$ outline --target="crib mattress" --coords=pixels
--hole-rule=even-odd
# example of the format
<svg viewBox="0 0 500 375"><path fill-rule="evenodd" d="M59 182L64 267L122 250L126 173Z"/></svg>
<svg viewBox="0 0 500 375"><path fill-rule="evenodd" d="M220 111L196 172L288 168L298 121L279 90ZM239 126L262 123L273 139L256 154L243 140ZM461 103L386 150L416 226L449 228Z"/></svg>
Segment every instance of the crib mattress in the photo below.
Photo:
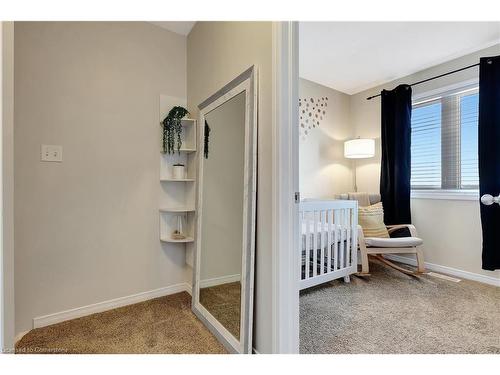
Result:
<svg viewBox="0 0 500 375"><path fill-rule="evenodd" d="M324 234L328 233L330 229L328 224L326 223L322 224L318 223L315 229L315 227L314 223L309 223L309 234L312 235L317 231L317 232L319 236L322 232L324 236ZM345 239L348 230L344 226L343 228L337 227L335 230L333 225L332 226L331 230L332 234L335 231L335 237L338 237L340 240L340 235L341 233ZM301 228L303 236L307 235L307 223L302 223L302 228Z"/></svg>

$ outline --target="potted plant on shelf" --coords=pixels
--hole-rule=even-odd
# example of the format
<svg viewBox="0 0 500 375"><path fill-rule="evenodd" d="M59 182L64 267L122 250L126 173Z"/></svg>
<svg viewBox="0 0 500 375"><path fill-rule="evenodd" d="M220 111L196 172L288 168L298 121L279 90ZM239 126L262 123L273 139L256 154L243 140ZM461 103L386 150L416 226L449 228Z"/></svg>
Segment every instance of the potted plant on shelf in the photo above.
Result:
<svg viewBox="0 0 500 375"><path fill-rule="evenodd" d="M162 122L163 130L163 152L169 154L173 154L176 150L179 154L182 144L182 119L189 113L186 108L179 106L174 106Z"/></svg>

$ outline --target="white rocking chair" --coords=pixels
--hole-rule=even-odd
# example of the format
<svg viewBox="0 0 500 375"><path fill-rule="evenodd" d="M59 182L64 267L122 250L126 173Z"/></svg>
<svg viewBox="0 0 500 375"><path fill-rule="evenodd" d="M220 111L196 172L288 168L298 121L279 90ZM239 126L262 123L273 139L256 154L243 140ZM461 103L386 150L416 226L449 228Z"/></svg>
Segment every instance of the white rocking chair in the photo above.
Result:
<svg viewBox="0 0 500 375"><path fill-rule="evenodd" d="M391 267L399 271L412 276L417 276L425 271L423 251L421 247L423 240L418 237L415 226L408 224L401 224L399 225L388 225L387 227L389 234L401 228L407 228L411 236L407 237L384 238L366 237L365 239L361 226L358 225L358 241L361 258L361 271L358 276L369 276L369 256L370 256ZM417 271L414 272L399 266L384 257L385 254L415 254L417 263ZM378 203L381 199L379 194L369 194L370 205ZM339 199L349 199L349 194L342 194Z"/></svg>

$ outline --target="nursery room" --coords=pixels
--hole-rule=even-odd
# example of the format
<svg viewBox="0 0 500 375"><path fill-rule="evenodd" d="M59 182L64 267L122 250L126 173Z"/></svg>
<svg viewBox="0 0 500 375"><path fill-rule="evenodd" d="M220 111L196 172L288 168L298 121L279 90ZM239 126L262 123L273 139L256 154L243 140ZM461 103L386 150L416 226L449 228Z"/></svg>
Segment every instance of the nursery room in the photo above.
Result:
<svg viewBox="0 0 500 375"><path fill-rule="evenodd" d="M500 92L500 24L496 22L407 23L397 22L299 22L299 180L301 197L299 215L301 272L300 285L300 353L500 353L500 312L499 203L500 159L493 139L497 139Z"/></svg>

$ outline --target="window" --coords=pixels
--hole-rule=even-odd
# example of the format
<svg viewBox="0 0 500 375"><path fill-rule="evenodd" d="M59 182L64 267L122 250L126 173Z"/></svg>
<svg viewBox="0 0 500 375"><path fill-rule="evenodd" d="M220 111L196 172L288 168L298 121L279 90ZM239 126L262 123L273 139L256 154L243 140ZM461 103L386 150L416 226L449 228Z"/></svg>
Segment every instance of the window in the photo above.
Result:
<svg viewBox="0 0 500 375"><path fill-rule="evenodd" d="M411 128L411 190L463 191L476 191L479 184L478 165L478 90L477 86L463 88L432 97L425 98L413 104Z"/></svg>

